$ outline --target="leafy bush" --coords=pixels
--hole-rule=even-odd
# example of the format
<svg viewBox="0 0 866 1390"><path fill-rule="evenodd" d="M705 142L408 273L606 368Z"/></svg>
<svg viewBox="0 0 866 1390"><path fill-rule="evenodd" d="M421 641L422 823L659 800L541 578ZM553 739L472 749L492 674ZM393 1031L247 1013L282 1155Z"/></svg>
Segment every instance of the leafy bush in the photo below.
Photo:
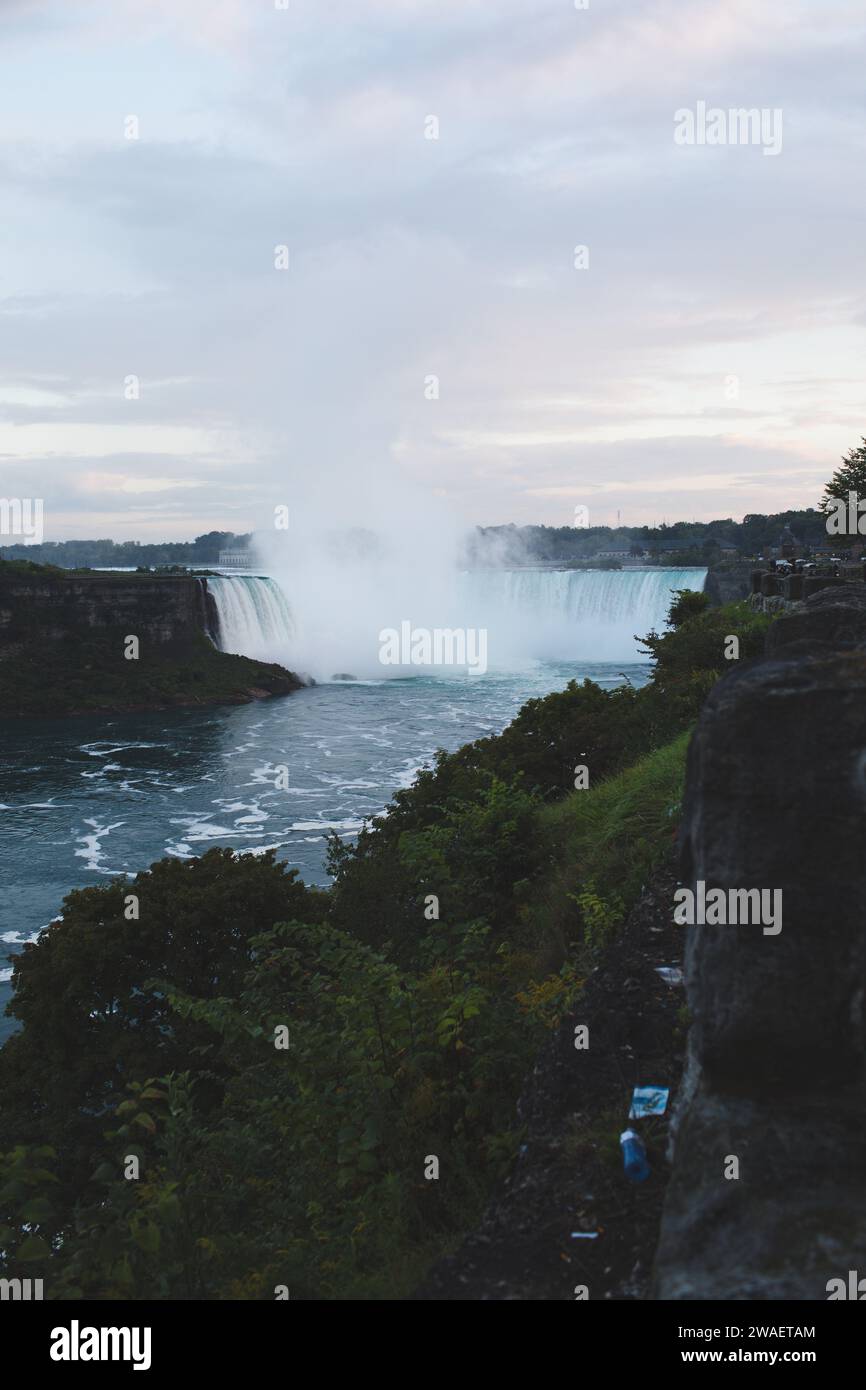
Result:
<svg viewBox="0 0 866 1390"><path fill-rule="evenodd" d="M146 988L150 978L170 979L176 988L193 991L205 998L238 995L252 956L251 939L280 919L302 913L313 921L323 916L325 895L307 888L272 855L235 857L230 850L214 849L194 860L163 859L134 878L71 892L64 901L62 915L13 958L13 992L8 1010L23 1026L0 1050L0 1151L17 1143L53 1144L61 1158L67 1190L74 1191L90 1171L90 1148L102 1133L105 1115L123 1098L128 1081L196 1064L215 1036L206 1023L179 1019L159 991ZM219 1095L219 1078L212 1068L209 1094Z"/></svg>

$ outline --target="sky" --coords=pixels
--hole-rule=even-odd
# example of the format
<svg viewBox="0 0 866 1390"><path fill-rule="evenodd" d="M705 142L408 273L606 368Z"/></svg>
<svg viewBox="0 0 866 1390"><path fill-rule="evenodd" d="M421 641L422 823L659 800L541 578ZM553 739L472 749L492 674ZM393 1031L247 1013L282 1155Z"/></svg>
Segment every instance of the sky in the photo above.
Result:
<svg viewBox="0 0 866 1390"><path fill-rule="evenodd" d="M206 530L267 530L277 507L343 524L380 519L420 535L444 514L457 524L570 524L581 506L593 525L708 519L815 505L839 458L866 434L866 308L862 268L866 231L866 9L856 0L442 0L0 0L0 494L44 500L44 538L187 539ZM735 122L699 125L704 111L759 110L777 136L738 140Z"/></svg>

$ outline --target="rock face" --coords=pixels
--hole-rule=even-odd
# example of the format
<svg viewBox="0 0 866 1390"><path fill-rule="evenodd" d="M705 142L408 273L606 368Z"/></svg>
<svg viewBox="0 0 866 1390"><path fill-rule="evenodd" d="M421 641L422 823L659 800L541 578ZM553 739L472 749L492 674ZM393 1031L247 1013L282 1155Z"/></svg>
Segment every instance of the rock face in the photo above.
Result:
<svg viewBox="0 0 866 1390"><path fill-rule="evenodd" d="M673 1165L656 1262L654 1296L664 1299L826 1299L828 1281L866 1267L866 1113L863 1000L866 987L866 649L849 641L853 632L866 641L866 601L830 589L772 625L769 657L724 678L708 698L690 749L681 835L683 884L692 887L782 890L782 930L768 935L761 924L687 926L686 979L692 1022L686 1078L673 1122Z"/></svg>
<svg viewBox="0 0 866 1390"><path fill-rule="evenodd" d="M846 648L866 641L866 585L850 585L843 587L827 587L807 597L798 607L773 624L768 632L767 649L770 653L780 653L794 643L803 642L832 649Z"/></svg>
<svg viewBox="0 0 866 1390"><path fill-rule="evenodd" d="M117 575L73 575L63 576L0 575L0 645L25 637L60 642L68 639L76 630L95 631L124 627L130 633L159 643L186 640L207 629L206 581L196 577Z"/></svg>
<svg viewBox="0 0 866 1390"><path fill-rule="evenodd" d="M280 666L217 651L211 637L218 627L215 605L202 577L178 576L22 573L10 569L0 572L0 715L12 717L54 717L62 715L156 709L216 703L236 703L290 693L301 685L297 677ZM139 646L133 659L126 659L128 637L136 637Z"/></svg>
<svg viewBox="0 0 866 1390"><path fill-rule="evenodd" d="M713 606L718 606L747 598L751 590L751 574L754 567L750 561L723 561L711 568L708 572L704 588Z"/></svg>

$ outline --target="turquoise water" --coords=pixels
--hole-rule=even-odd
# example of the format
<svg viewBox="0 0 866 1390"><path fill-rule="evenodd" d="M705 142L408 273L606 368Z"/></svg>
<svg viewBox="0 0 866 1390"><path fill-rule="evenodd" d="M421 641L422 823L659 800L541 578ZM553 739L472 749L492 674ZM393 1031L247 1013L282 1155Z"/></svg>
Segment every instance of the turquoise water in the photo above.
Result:
<svg viewBox="0 0 866 1390"><path fill-rule="evenodd" d="M637 686L649 677L635 636L662 627L674 588L704 586L704 570L557 571L525 569L466 572L455 589L458 626L481 626L490 639L490 669L477 677L409 667L384 680L378 648L381 616L390 603L399 620L410 597L403 591L368 593L369 602L324 603L316 588L267 576L224 576L211 581L222 649L275 660L295 670L327 675L347 670L372 679L324 682L282 699L245 706L10 724L0 771L0 862L5 890L0 899L0 1008L9 997L9 955L58 915L69 889L136 873L165 855L191 858L216 845L256 854L271 847L309 883L326 884L325 857L329 831L350 839L437 752L501 730L529 698L562 688L569 679L589 677L608 687L629 678ZM11 1022L0 1017L0 1038L10 1031Z"/></svg>
<svg viewBox="0 0 866 1390"><path fill-rule="evenodd" d="M563 687L570 678L589 676L607 687L621 682L625 673L636 685L647 680L648 666L619 664L531 664L521 671L475 679L418 677L383 681L325 683L287 698L245 706L53 721L19 721L7 726L0 782L0 857L5 891L0 902L0 1007L9 996L7 955L59 914L63 897L70 889L137 872L164 855L192 857L217 844L256 854L271 846L310 883L327 883L324 861L329 829L349 838L442 747L451 751L467 741L502 730L528 698ZM288 789L276 790L277 768L288 767ZM11 1030L11 1021L0 1017L0 1038Z"/></svg>

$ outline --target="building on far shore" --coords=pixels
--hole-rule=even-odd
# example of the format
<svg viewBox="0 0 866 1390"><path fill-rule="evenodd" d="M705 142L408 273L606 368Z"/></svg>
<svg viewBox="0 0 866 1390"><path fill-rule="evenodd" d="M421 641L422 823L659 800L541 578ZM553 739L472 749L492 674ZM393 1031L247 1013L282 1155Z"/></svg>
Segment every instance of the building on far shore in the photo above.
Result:
<svg viewBox="0 0 866 1390"><path fill-rule="evenodd" d="M238 569L248 569L252 568L252 557L249 551L227 550L219 552L219 566L223 568Z"/></svg>

